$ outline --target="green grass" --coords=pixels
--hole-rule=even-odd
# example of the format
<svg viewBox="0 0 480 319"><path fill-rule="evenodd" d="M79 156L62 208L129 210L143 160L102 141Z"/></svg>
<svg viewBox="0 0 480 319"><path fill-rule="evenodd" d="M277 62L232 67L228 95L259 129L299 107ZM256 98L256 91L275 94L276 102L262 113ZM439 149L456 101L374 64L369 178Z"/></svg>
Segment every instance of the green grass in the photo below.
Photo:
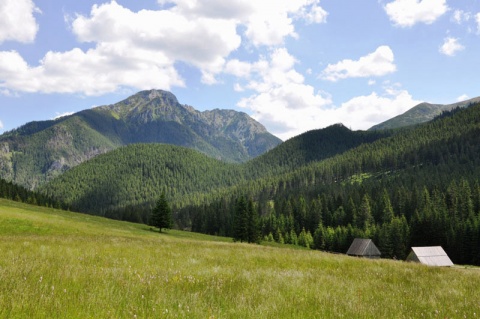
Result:
<svg viewBox="0 0 480 319"><path fill-rule="evenodd" d="M0 199L0 318L465 318L480 318L480 270L473 268L436 268L390 260L364 260L314 251L235 243L228 239L177 231L163 233L153 232L148 226L115 221L92 216L30 206Z"/></svg>

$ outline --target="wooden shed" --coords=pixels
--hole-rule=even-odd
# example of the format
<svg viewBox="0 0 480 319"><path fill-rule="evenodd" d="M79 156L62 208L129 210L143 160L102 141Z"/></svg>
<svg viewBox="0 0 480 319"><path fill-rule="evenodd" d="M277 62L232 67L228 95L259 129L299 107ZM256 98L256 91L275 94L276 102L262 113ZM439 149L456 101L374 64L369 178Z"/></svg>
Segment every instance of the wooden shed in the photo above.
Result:
<svg viewBox="0 0 480 319"><path fill-rule="evenodd" d="M412 249L406 260L408 261L419 262L426 265L433 266L452 266L454 265L444 250L441 246L431 246L427 247L412 247Z"/></svg>
<svg viewBox="0 0 480 319"><path fill-rule="evenodd" d="M355 238L347 252L347 255L359 257L370 258L374 259L376 258L380 258L381 254L381 253L371 239L369 239Z"/></svg>

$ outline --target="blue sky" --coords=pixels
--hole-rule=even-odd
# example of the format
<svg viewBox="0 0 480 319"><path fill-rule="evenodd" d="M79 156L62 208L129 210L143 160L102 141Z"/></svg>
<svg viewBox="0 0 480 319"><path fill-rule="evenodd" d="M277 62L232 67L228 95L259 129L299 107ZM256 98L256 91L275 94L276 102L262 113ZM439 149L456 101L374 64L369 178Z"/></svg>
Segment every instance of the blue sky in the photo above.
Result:
<svg viewBox="0 0 480 319"><path fill-rule="evenodd" d="M269 131L284 140L308 130L322 128L335 123L342 123L353 130L365 129L401 113L423 101L445 104L480 96L480 0L256 0L145 0L135 1L65 0L1 0L0 5L0 134L31 121L46 120L96 106L115 103L141 90L154 88L172 91L181 103L191 105L200 111L218 108L233 109L247 113L266 126Z"/></svg>

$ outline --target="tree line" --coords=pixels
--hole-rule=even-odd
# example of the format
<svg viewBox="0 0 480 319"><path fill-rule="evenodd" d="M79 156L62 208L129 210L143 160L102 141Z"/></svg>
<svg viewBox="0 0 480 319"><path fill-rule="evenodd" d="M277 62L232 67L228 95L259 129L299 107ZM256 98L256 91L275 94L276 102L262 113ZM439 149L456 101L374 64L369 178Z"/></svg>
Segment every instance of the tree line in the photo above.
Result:
<svg viewBox="0 0 480 319"><path fill-rule="evenodd" d="M0 198L2 198L24 203L40 206L50 207L57 208L65 208L65 205L59 201L40 193L31 191L23 187L7 181L3 179L0 179Z"/></svg>
<svg viewBox="0 0 480 319"><path fill-rule="evenodd" d="M480 175L480 107L476 105L466 110L455 110L428 124L413 128L401 129L399 133L371 144L366 144L338 156L310 164L285 175L250 182L211 197L202 205L193 205L178 210L177 215L179 223L191 220L192 231L233 236L234 204L239 195L251 197L259 212L262 238L291 244L298 244L328 251L346 252L354 237L365 237L374 239L385 257L404 259L411 246L442 245L455 263L480 264L480 191L478 179Z"/></svg>

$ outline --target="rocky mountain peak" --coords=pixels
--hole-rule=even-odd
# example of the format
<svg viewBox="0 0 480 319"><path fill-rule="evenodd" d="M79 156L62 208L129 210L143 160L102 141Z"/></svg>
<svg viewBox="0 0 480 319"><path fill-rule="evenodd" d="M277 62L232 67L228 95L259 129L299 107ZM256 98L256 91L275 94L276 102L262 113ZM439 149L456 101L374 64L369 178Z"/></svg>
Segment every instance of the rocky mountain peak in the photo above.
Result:
<svg viewBox="0 0 480 319"><path fill-rule="evenodd" d="M167 91L152 89L153 90L149 90L141 91L130 98L138 98L142 99L146 102L149 102L158 98L162 103L160 104L175 105L179 103L176 97L173 93Z"/></svg>

